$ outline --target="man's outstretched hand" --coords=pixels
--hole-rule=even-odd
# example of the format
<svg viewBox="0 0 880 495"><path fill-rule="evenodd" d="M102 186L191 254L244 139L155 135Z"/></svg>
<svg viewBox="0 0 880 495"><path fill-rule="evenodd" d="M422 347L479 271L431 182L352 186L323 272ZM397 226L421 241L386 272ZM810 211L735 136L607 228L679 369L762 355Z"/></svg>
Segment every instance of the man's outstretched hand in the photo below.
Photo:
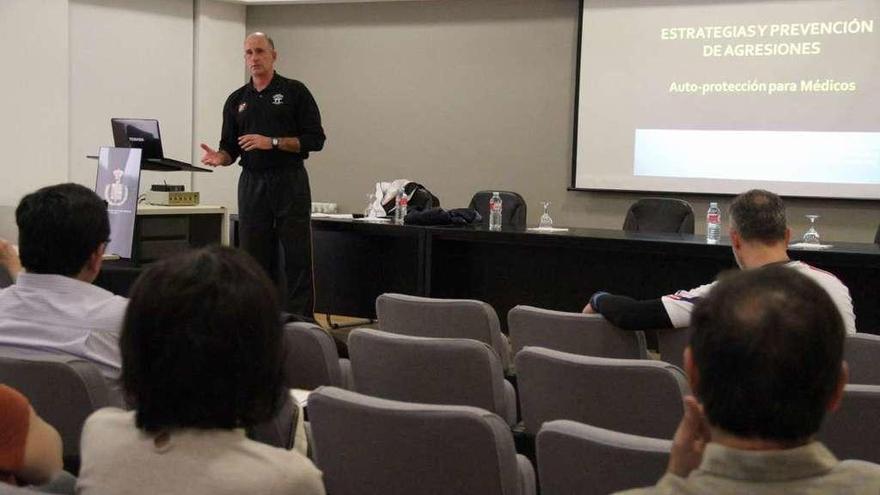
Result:
<svg viewBox="0 0 880 495"><path fill-rule="evenodd" d="M200 163L213 167L222 166L226 166L231 164L231 160L228 154L221 150L215 150L203 143L200 145L204 153Z"/></svg>

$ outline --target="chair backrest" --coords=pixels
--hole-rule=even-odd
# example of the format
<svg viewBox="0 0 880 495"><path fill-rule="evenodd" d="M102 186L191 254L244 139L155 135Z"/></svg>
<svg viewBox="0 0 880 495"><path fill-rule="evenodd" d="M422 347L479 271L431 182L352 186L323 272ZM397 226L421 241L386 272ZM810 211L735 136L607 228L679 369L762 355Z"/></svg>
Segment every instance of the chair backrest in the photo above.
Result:
<svg viewBox="0 0 880 495"><path fill-rule="evenodd" d="M677 233L694 234L694 214L691 205L685 201L671 198L644 198L635 202L628 210L623 226L623 230L628 231Z"/></svg>
<svg viewBox="0 0 880 495"><path fill-rule="evenodd" d="M406 403L376 398L332 387L321 387L309 397L309 412L316 464L322 471L327 492L336 495L379 493L386 495L409 495L419 493L478 495L525 495L535 493L534 474L530 464L515 452L512 435L507 424L499 417L482 409L463 406L444 406Z"/></svg>
<svg viewBox="0 0 880 495"><path fill-rule="evenodd" d="M294 403L287 390L284 390L285 396L278 411L272 418L262 423L252 426L246 430L247 437L253 440L275 447L289 450L293 448L296 437L296 429L299 418L300 410Z"/></svg>
<svg viewBox="0 0 880 495"><path fill-rule="evenodd" d="M284 369L285 385L289 388L312 390L320 386L327 385L349 388L349 372L347 360L340 360L333 337L320 327L309 323L296 322L285 325L283 335L283 340L285 348Z"/></svg>
<svg viewBox="0 0 880 495"><path fill-rule="evenodd" d="M577 355L535 347L527 347L516 355L517 378L522 417L527 432L536 434L544 422L559 419L568 419L616 431L658 438L672 438L683 414L683 396L690 392L683 371L672 365L661 361L616 359Z"/></svg>
<svg viewBox="0 0 880 495"><path fill-rule="evenodd" d="M818 436L839 459L856 459L880 463L880 420L880 386L854 384L846 386L843 399L840 408L836 411L828 414Z"/></svg>
<svg viewBox="0 0 880 495"><path fill-rule="evenodd" d="M866 333L858 333L846 336L844 351L844 358L848 365L849 371L849 383L857 384L880 385L880 336Z"/></svg>
<svg viewBox="0 0 880 495"><path fill-rule="evenodd" d="M683 353L685 349L689 344L692 330L689 326L683 328L661 329L656 330L657 339L660 358L665 362L673 364L679 368L683 368Z"/></svg>
<svg viewBox="0 0 880 495"><path fill-rule="evenodd" d="M647 359L645 336L641 331L624 331L614 326L600 315L562 312L520 305L510 310L507 318L513 355L526 346L542 347L570 353L603 357L633 359Z"/></svg>
<svg viewBox="0 0 880 495"><path fill-rule="evenodd" d="M367 395L393 400L409 402L475 406L496 413L512 425L516 423L516 401L514 388L505 379L499 358L487 344L469 339L428 338L400 335L369 329L355 329L349 336L348 344L351 359L354 390Z"/></svg>
<svg viewBox="0 0 880 495"><path fill-rule="evenodd" d="M519 193L508 191L495 191L485 190L476 192L470 201L469 208L473 209L479 212L482 218L482 224L488 224L489 218L489 201L492 197L494 192L498 192L499 196L502 200L502 226L514 226L525 227L527 222L527 205L525 200Z"/></svg>
<svg viewBox="0 0 880 495"><path fill-rule="evenodd" d="M537 436L536 442L538 475L542 495L565 495L579 493L611 493L635 487L654 485L666 472L672 441L639 436L612 431L567 420L556 420L544 424Z"/></svg>
<svg viewBox="0 0 880 495"><path fill-rule="evenodd" d="M27 397L36 412L59 432L63 443L63 453L66 465L78 466L80 437L84 421L94 410L115 404L108 385L98 369L93 363L77 357L3 348L0 354L0 382L15 388Z"/></svg>
<svg viewBox="0 0 880 495"><path fill-rule="evenodd" d="M440 338L467 338L484 342L492 347L500 357L503 368L508 371L511 363L509 347L506 336L501 333L500 321L493 307L485 302L474 300L428 298L399 294L386 293L379 296L376 301L376 310L379 328L384 331L404 335Z"/></svg>

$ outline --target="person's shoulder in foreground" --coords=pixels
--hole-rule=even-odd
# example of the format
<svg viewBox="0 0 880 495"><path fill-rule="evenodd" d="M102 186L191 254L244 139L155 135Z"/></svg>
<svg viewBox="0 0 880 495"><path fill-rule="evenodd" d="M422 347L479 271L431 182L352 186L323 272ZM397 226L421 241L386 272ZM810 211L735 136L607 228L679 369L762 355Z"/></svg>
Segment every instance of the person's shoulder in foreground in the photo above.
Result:
<svg viewBox="0 0 880 495"><path fill-rule="evenodd" d="M685 414L674 437L667 474L653 487L627 492L631 494L668 493L758 494L819 493L880 494L880 465L854 460L840 461L815 438L826 414L838 409L848 377L847 365L842 359L845 334L843 319L829 293L808 276L781 264L757 270L742 271L721 279L707 297L696 304L692 317L693 336L684 356L684 366L695 397L685 398Z"/></svg>
<svg viewBox="0 0 880 495"><path fill-rule="evenodd" d="M737 451L712 443L708 444L704 453L703 465L685 478L669 472L663 476L655 486L628 490L619 493L623 495L723 494L737 495L746 493L758 495L783 494L880 494L880 465L860 460L839 460L819 442L814 443L794 449L784 455L768 454L764 452ZM755 467L761 468L763 480L738 479L734 476L754 476ZM798 466L811 465L811 471L792 470L788 466Z"/></svg>
<svg viewBox="0 0 880 495"><path fill-rule="evenodd" d="M62 445L60 436L56 430L37 415L26 397L13 388L0 384L0 481L13 484L23 483L28 484L39 484L46 483L62 470Z"/></svg>
<svg viewBox="0 0 880 495"><path fill-rule="evenodd" d="M274 288L262 268L243 251L216 246L192 251L154 263L143 272L133 287L120 341L122 360L122 385L133 412L108 409L97 411L87 421L82 434L81 451L82 463L76 490L81 494L236 494L240 493L324 495L320 472L303 455L248 440L243 430L277 419L287 392L283 384L283 346L280 312Z"/></svg>
<svg viewBox="0 0 880 495"><path fill-rule="evenodd" d="M230 494L243 493L324 495L321 472L308 459L298 452L269 446L247 438L243 429L177 429L156 435L146 434L136 426L135 412L106 407L93 413L85 423L82 435L82 451L83 459L78 486L79 493L103 493L102 490L112 487L114 494L181 493L196 494Z"/></svg>

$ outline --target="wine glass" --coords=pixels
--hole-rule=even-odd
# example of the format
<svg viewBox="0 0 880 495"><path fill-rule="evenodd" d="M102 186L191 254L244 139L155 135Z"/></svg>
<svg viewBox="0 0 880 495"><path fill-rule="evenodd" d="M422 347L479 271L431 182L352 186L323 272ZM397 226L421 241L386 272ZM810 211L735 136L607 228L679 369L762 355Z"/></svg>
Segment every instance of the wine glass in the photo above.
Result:
<svg viewBox="0 0 880 495"><path fill-rule="evenodd" d="M821 216L814 214L806 214L806 218L810 220L810 226L806 233L804 234L803 238L803 242L807 244L820 245L820 236L818 232L815 227L815 221Z"/></svg>
<svg viewBox="0 0 880 495"><path fill-rule="evenodd" d="M549 214L549 208L552 202L546 201L542 201L541 203L543 207L543 213L540 219L539 224L539 228L544 229L548 229L552 228L553 221Z"/></svg>

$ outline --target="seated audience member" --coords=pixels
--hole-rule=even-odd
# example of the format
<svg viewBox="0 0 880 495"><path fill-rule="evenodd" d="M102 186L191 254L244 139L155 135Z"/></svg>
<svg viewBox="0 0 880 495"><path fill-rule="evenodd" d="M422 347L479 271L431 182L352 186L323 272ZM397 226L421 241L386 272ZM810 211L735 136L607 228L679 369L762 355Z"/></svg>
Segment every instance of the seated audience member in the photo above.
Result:
<svg viewBox="0 0 880 495"><path fill-rule="evenodd" d="M246 439L244 429L274 417L284 397L282 370L282 328L278 315L280 310L272 284L259 265L242 252L226 248L214 247L195 251L151 265L133 286L120 342L123 363L122 386L133 411L106 408L93 413L86 422L82 436L82 463L77 488L79 494L240 494L244 493L312 495L324 493L320 471L303 455Z"/></svg>
<svg viewBox="0 0 880 495"><path fill-rule="evenodd" d="M38 416L26 398L16 390L5 385L0 385L0 481L15 485L22 484L39 485L47 483L62 471L62 442L58 432Z"/></svg>
<svg viewBox="0 0 880 495"><path fill-rule="evenodd" d="M733 254L740 268L749 269L778 264L802 273L816 282L829 294L843 318L847 333L856 333L855 318L851 297L847 287L833 275L802 262L790 260L787 253L791 232L786 225L785 206L780 197L768 191L760 190L751 190L736 197L730 206L731 223L729 233ZM593 295L584 309L583 313L600 313L613 324L626 330L637 330L687 327L690 323L694 304L709 293L715 282L689 290L684 290L654 300L638 301L628 297L599 292Z"/></svg>
<svg viewBox="0 0 880 495"><path fill-rule="evenodd" d="M880 465L856 460L840 461L814 438L827 412L838 408L849 373L842 358L845 333L842 319L829 294L810 278L784 267L770 267L724 276L707 297L697 304L692 319L693 335L684 356L685 369L695 397L686 397L686 413L675 435L667 474L654 487L626 493L762 494L817 493L880 494Z"/></svg>
<svg viewBox="0 0 880 495"><path fill-rule="evenodd" d="M0 243L0 261L15 279L15 284L0 290L0 347L12 347L21 352L32 350L77 356L92 362L112 384L118 379L120 371L118 339L127 300L92 284L100 270L104 251L110 232L106 203L88 188L72 183L46 187L23 197L15 212L19 233L19 254L6 242Z"/></svg>

